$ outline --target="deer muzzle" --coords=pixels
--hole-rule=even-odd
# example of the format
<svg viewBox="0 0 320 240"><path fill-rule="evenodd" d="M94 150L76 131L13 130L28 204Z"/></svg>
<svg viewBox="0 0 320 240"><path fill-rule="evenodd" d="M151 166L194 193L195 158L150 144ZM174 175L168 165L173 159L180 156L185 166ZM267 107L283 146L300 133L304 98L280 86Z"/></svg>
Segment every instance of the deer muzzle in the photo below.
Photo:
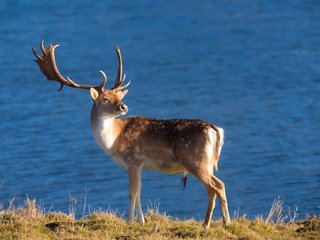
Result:
<svg viewBox="0 0 320 240"><path fill-rule="evenodd" d="M118 111L123 115L127 113L128 112L128 108L125 104L121 103L118 105Z"/></svg>

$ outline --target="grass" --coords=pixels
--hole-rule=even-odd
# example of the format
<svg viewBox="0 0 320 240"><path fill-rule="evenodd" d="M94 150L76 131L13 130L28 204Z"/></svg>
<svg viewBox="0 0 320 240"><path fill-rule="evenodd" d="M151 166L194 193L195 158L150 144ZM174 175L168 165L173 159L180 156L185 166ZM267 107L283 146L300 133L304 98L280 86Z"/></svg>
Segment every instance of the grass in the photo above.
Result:
<svg viewBox="0 0 320 240"><path fill-rule="evenodd" d="M185 220L173 219L167 216L162 215L158 212L158 208L148 210L146 217L146 224L142 225L137 223L127 223L123 217L111 212L96 212L90 215L77 220L73 217L76 215L72 211L68 214L59 212L53 212L45 213L42 207L37 207L35 201L27 198L23 206L13 207L13 201L7 209L0 209L0 239L100 239L131 240L142 239L149 240L153 239L157 240L172 239L279 239L320 239L320 217L311 216L301 221L296 220L297 213L284 213L282 206L283 200L277 199L273 204L269 214L265 219L261 217L257 217L251 220L244 216L234 218L229 227L224 227L221 220L213 221L210 228L206 229L202 227L202 223L193 219Z"/></svg>

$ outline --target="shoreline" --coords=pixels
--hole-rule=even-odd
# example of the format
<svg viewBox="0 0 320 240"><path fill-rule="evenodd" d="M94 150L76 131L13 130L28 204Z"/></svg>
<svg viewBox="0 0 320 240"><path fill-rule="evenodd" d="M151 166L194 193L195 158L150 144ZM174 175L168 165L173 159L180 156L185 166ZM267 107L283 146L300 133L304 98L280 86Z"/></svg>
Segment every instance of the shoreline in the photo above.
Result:
<svg viewBox="0 0 320 240"><path fill-rule="evenodd" d="M202 226L202 222L192 219L181 220L172 218L168 216L158 213L157 209L149 209L146 215L146 223L142 225L136 222L131 223L127 223L123 217L111 212L95 212L88 216L76 220L73 213L68 214L61 212L50 212L46 213L41 209L37 208L35 202L27 199L24 206L15 207L11 206L7 209L3 209L0 214L0 239L114 239L118 240L153 239L201 239L205 240L214 239L319 239L320 233L320 216L310 216L302 220L283 215L278 211L276 207L271 208L269 216L263 218L258 216L254 219L249 219L245 216L236 216L231 220L231 224L227 227L223 225L222 220L213 220L210 227L206 229Z"/></svg>

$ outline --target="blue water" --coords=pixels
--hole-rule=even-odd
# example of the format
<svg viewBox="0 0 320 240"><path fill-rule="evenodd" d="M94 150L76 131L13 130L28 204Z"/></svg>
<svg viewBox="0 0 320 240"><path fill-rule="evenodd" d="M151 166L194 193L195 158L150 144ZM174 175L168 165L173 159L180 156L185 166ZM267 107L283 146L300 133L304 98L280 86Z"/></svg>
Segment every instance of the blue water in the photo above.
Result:
<svg viewBox="0 0 320 240"><path fill-rule="evenodd" d="M117 166L96 146L91 133L89 118L92 103L88 92L66 88L61 92L57 92L59 85L45 80L34 62L31 47L38 47L40 40L61 44L56 53L58 64L62 72L78 82L95 84L101 82L100 69L107 71L111 87L115 78L117 61L114 49L115 43L121 46L127 78L131 80L130 91L124 100L130 109L129 114L161 118L199 118L215 123L224 128L226 137L217 174L226 184L231 216L236 211L251 216L266 215L274 199L280 196L285 198L284 205L292 210L298 205L300 217L320 212L320 3L316 1L248 1L118 1L19 1L10 0L0 2L0 117L0 200L6 207L13 196L18 205L28 196L44 203L46 210L58 210L68 212L70 196L77 199L77 214L82 215L85 198L87 202L85 214L101 209L115 211L126 216L128 205L128 183L126 171ZM142 201L145 211L149 205L159 204L160 212L179 218L203 218L206 209L207 197L204 188L194 177L190 177L186 191L181 190L179 175L171 176L145 170L143 174ZM215 217L221 217L218 206L214 213Z"/></svg>

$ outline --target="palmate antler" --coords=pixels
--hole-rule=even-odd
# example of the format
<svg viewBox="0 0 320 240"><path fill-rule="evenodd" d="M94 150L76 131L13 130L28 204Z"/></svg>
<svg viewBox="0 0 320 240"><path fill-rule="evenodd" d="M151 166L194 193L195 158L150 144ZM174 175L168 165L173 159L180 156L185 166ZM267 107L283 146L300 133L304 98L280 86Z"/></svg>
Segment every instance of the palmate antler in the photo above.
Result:
<svg viewBox="0 0 320 240"><path fill-rule="evenodd" d="M91 85L79 84L75 82L68 77L65 78L60 72L56 64L55 55L55 50L59 45L50 44L48 48L45 48L44 41L41 41L40 47L43 55L41 57L34 48L32 49L34 54L37 59L35 61L39 65L41 72L45 75L47 79L59 82L61 85L58 90L62 90L64 85L75 88L81 89L85 89L89 90L90 88L94 88L101 92L103 91L107 81L107 75L102 71L100 71L103 76L103 80L101 85ZM122 75L122 59L120 49L117 45L116 47L116 51L118 58L119 62L117 78L115 84L113 88L115 91L119 91L127 87L130 83L130 82L122 87L121 85L125 79Z"/></svg>

